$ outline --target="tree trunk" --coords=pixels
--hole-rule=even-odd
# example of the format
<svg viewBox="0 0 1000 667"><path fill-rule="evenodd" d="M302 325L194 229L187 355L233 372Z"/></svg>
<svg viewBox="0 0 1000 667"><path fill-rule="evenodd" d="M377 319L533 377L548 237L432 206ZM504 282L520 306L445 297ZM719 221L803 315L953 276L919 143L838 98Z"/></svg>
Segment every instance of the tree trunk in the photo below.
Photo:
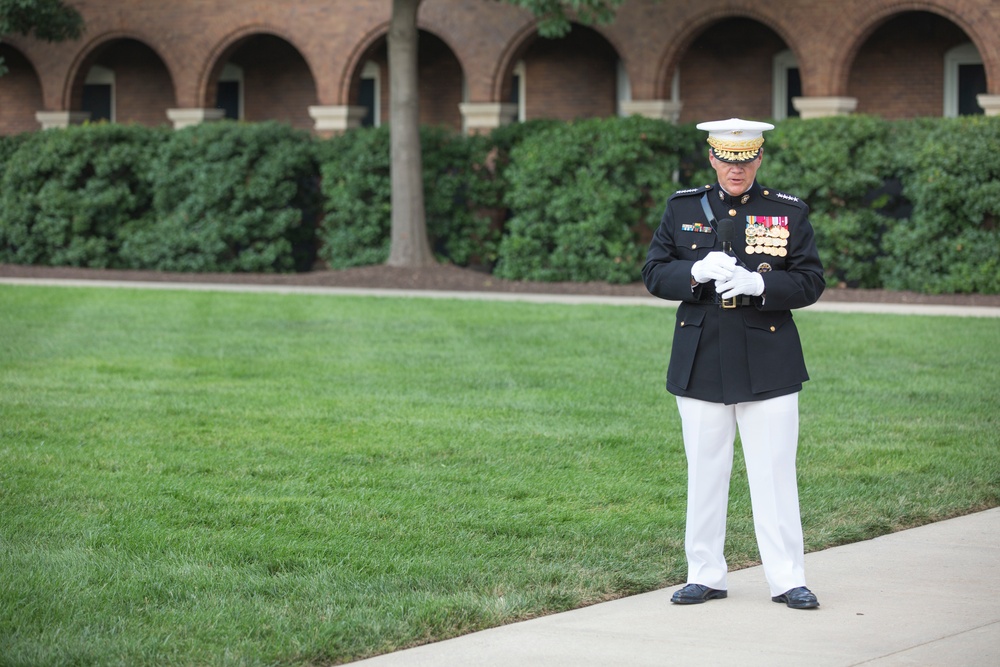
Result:
<svg viewBox="0 0 1000 667"><path fill-rule="evenodd" d="M391 190L391 242L388 266L417 268L432 265L435 261L429 245L426 229L418 103L418 46L417 11L422 0L393 0L391 21L388 34L388 48L390 79Z"/></svg>

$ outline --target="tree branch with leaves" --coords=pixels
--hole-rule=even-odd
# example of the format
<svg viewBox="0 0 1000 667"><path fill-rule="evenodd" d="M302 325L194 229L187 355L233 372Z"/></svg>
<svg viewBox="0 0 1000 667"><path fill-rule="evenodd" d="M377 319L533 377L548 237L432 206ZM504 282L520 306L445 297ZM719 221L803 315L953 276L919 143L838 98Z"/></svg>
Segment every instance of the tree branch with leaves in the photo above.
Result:
<svg viewBox="0 0 1000 667"><path fill-rule="evenodd" d="M60 0L0 0L0 38L7 35L16 34L27 36L33 35L35 38L49 42L55 42L79 38L83 31L84 24L82 16L74 7L65 4ZM0 57L0 76L7 71Z"/></svg>

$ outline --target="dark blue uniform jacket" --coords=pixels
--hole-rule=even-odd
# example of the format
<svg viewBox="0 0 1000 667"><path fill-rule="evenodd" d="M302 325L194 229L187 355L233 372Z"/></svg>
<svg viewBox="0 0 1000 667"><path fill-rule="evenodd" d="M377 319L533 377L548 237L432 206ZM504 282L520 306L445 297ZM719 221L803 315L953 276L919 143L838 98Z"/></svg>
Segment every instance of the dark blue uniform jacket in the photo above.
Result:
<svg viewBox="0 0 1000 667"><path fill-rule="evenodd" d="M755 183L745 195L730 197L718 185L679 191L669 198L664 215L651 243L642 273L645 285L652 295L679 302L667 375L667 390L676 395L729 404L766 399L797 392L808 377L798 332L790 310L811 305L817 301L826 285L805 203L794 197ZM736 233L732 248L740 265L763 276L765 291L761 297L743 297L745 304L734 309L720 309L714 280L691 288L691 266L714 250L722 250L715 228L703 211L700 198L706 194L715 219L734 218Z"/></svg>

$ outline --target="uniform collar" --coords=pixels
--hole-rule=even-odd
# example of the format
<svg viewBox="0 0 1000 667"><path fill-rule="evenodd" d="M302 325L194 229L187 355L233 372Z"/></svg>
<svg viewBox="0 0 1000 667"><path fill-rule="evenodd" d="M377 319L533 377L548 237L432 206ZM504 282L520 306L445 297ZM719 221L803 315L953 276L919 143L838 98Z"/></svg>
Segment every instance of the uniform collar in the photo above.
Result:
<svg viewBox="0 0 1000 667"><path fill-rule="evenodd" d="M740 195L736 196L729 195L720 184L717 184L717 191L715 194L716 199L727 206L745 205L761 196L761 188L755 180L747 191Z"/></svg>

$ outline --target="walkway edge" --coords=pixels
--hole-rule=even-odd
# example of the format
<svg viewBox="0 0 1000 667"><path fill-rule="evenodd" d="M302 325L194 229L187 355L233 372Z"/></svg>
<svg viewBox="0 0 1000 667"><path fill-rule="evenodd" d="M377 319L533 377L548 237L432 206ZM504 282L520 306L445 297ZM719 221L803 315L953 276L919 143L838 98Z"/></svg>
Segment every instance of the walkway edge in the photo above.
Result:
<svg viewBox="0 0 1000 667"><path fill-rule="evenodd" d="M319 295L472 300L487 300L511 302L648 306L661 307L676 307L680 302L663 300L650 296L623 297L617 296L501 292L421 290L257 284L95 280L0 277L0 284L41 286L119 288L229 292L238 293L305 294ZM866 313L1000 318L999 307L828 301L821 301L803 310L818 312Z"/></svg>
<svg viewBox="0 0 1000 667"><path fill-rule="evenodd" d="M946 667L1000 664L1000 578L996 577L1000 553L1000 508L996 508L805 555L809 584L821 601L820 609L803 611L772 603L761 566L729 573L729 598L692 606L673 606L668 600L677 586L492 629L353 663L367 667L507 667L514 664L525 667L659 667L671 665L736 665L752 667L799 664L814 667L904 667Z"/></svg>

